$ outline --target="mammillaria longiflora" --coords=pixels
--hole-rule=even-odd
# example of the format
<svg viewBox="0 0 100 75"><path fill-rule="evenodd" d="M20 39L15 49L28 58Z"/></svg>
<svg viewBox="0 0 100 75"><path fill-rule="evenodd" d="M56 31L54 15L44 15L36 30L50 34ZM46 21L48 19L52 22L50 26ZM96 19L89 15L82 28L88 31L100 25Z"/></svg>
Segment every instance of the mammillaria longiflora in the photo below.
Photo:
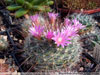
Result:
<svg viewBox="0 0 100 75"><path fill-rule="evenodd" d="M32 26L30 26L29 31L30 32L28 37L26 38L24 50L25 50L25 53L22 55L26 58L30 57L29 58L27 63L26 61L27 64L32 64L30 65L37 63L37 66L35 66L35 69L42 70L50 70L51 68L51 70L55 69L53 70L64 68L67 66L69 67L79 59L79 55L82 48L81 47L79 43L78 42L79 37L78 32L81 28L82 29L86 27L84 26L80 23L79 22L77 19L73 19L72 21L69 19L67 17L63 23L59 23L57 17L58 19L58 14L54 13L48 13L48 17L47 18L42 16L42 20L39 19L41 15L35 16L38 14L31 16L32 22ZM39 18L34 18L34 17L38 17ZM53 17L50 17L51 16Z"/></svg>

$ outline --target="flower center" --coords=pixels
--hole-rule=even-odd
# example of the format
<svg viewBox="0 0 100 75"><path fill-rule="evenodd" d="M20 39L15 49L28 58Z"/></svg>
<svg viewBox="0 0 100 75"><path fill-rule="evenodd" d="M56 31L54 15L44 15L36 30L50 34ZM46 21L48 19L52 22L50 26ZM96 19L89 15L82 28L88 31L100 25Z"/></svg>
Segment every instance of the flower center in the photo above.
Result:
<svg viewBox="0 0 100 75"><path fill-rule="evenodd" d="M59 44L60 43L62 42L62 38L60 36L58 39Z"/></svg>
<svg viewBox="0 0 100 75"><path fill-rule="evenodd" d="M39 32L37 31L36 31L35 27L33 30L38 36Z"/></svg>
<svg viewBox="0 0 100 75"><path fill-rule="evenodd" d="M34 33L36 31L34 27L33 29Z"/></svg>

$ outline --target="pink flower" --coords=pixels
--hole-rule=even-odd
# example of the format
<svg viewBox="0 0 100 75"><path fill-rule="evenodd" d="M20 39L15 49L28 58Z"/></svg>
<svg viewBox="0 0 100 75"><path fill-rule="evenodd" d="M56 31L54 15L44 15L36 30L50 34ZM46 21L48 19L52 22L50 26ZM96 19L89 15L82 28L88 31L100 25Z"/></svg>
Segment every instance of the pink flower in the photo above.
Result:
<svg viewBox="0 0 100 75"><path fill-rule="evenodd" d="M52 39L56 42L54 43L58 45L56 46L60 46L61 45L64 49L64 45L65 47L66 45L72 43L68 40L71 40L64 34L59 32L57 35L56 33Z"/></svg>
<svg viewBox="0 0 100 75"><path fill-rule="evenodd" d="M80 23L76 18L71 21L75 24L74 25L80 24Z"/></svg>
<svg viewBox="0 0 100 75"><path fill-rule="evenodd" d="M72 37L77 35L77 31L76 31L74 26L70 25L68 26L66 26L63 31L64 33L65 34L67 35L65 36Z"/></svg>
<svg viewBox="0 0 100 75"><path fill-rule="evenodd" d="M34 36L38 38L39 36L40 38L42 34L44 29L43 27L40 27L40 24L39 26L33 26L35 27L31 26L29 29L29 32Z"/></svg>
<svg viewBox="0 0 100 75"><path fill-rule="evenodd" d="M65 26L67 26L71 24L73 23L69 20L71 19L65 18L64 23Z"/></svg>
<svg viewBox="0 0 100 75"><path fill-rule="evenodd" d="M35 14L37 15L30 16L30 17L32 21L33 22L38 25L39 23L39 14Z"/></svg>
<svg viewBox="0 0 100 75"><path fill-rule="evenodd" d="M75 27L75 30L77 30L85 28L85 26L83 26L77 19L73 19L75 20L72 20L74 24L73 26Z"/></svg>
<svg viewBox="0 0 100 75"><path fill-rule="evenodd" d="M81 24L76 24L78 25L74 25L76 30L83 29L86 27Z"/></svg>
<svg viewBox="0 0 100 75"><path fill-rule="evenodd" d="M46 33L46 38L50 40L51 40L54 35L54 34L51 30Z"/></svg>
<svg viewBox="0 0 100 75"><path fill-rule="evenodd" d="M48 13L48 15L50 19L52 24L54 24L56 19L58 15L59 14L52 13Z"/></svg>

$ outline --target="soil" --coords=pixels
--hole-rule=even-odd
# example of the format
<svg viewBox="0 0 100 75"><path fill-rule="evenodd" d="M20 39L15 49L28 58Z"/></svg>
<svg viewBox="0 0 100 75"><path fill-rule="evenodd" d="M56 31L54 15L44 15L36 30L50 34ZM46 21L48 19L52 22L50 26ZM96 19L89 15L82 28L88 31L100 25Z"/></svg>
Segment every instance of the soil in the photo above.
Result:
<svg viewBox="0 0 100 75"><path fill-rule="evenodd" d="M63 8L66 8L74 10L79 10L83 9L86 10L95 9L100 7L99 4L100 6L100 0L63 0Z"/></svg>

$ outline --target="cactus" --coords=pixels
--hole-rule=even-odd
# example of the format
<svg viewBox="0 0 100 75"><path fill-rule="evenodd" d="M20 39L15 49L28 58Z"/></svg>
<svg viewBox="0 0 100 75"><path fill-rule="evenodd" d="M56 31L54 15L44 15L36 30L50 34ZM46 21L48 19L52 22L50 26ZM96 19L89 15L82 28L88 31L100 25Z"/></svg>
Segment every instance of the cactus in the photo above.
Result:
<svg viewBox="0 0 100 75"><path fill-rule="evenodd" d="M16 17L20 17L28 13L32 14L38 12L38 11L47 12L51 10L49 6L50 5L54 4L53 3L53 1L51 0L6 0L7 3L11 5L7 6L7 9L11 11L16 11L15 14Z"/></svg>
<svg viewBox="0 0 100 75"><path fill-rule="evenodd" d="M75 18L81 22L79 23L83 23L81 24L86 25L86 27L90 27L96 24L96 22L91 15L83 14L79 14L75 13L70 16L73 18Z"/></svg>
<svg viewBox="0 0 100 75"><path fill-rule="evenodd" d="M34 65L32 64L37 64L36 68L35 66L36 70L44 70L42 71L47 70L56 70L66 68L67 65L69 68L71 68L73 64L79 60L79 55L82 49L80 45L77 41L78 39L79 41L79 37L77 37L72 40L72 44L71 44L68 46L64 48L60 47L57 48L55 45L56 44L52 44L48 43L46 39L40 40L42 41L38 40L32 36L28 37L27 36L25 43L25 48L24 46L25 54L24 52L23 57L27 58L29 59L25 62L28 64Z"/></svg>
<svg viewBox="0 0 100 75"><path fill-rule="evenodd" d="M67 25L65 26L63 26L62 24L67 24L67 20L69 21L68 19L66 19L66 23L60 23L58 22L59 20L56 20L57 14L54 14L54 13L49 13L49 19L47 19L47 18L45 19L45 18L43 18L43 16L40 18L41 17L37 18L37 15L36 15L32 17L32 23L33 25L32 25L33 27L32 28L31 27L29 31L31 34L29 34L25 41L25 39L24 50L25 52L22 54L23 57L26 58L25 64L28 64L28 65L35 65L36 64L36 66L34 66L34 69L38 71L46 71L46 70L59 70L59 69L63 69L67 67L71 69L71 67L75 64L75 62L77 62L79 60L79 54L80 54L80 52L82 51L82 49L79 42L78 41L79 40L79 36L78 35L74 35L74 33L77 34L77 33L75 33L75 32L77 32L77 30L80 30L76 28L76 29L74 28L73 32L70 33L69 32L70 30L69 28L70 28L70 26ZM67 26L69 27L68 30L69 30L68 33L69 33L68 36L71 36L66 38L71 38L71 40L69 39L70 40L70 43L67 41L67 42L65 42L63 41L63 44L59 42L61 42L63 38L65 38L68 35L66 34L66 36L64 37L63 35L59 37L60 34L63 34L67 29L66 28L67 28ZM49 31L49 29L51 30L50 32L53 31L54 32L54 36L50 36L53 35L52 33L48 33L47 31ZM46 25L44 26L45 28L44 28L44 32L43 29L41 28L41 26ZM34 28L36 28L36 32L34 32ZM50 34L48 36L45 36L45 34ZM80 28L82 28L83 26L81 26L81 24L80 24ZM58 40L55 40L55 38L54 37L56 37L56 39L59 38ZM66 43L69 43L69 44L65 45ZM58 24L62 27L59 27ZM64 30L63 28L65 27L65 31ZM78 23L78 21L75 20L73 20L76 21ZM74 27L74 25L72 26L71 27ZM38 20L38 19L41 19L41 20ZM74 32L75 29L76 31ZM58 35L56 33L58 33ZM69 35L69 34L71 34L71 35ZM32 30L32 33L31 33ZM67 39L65 40L66 41ZM52 15L50 16L50 15ZM51 16L53 16L51 17ZM54 26L54 25L56 25ZM50 28L50 27L52 27ZM60 30L60 29L62 29ZM53 37L51 38L51 37ZM39 16L39 15L38 15ZM34 18L35 17L35 18ZM76 25L76 24L75 24ZM58 27L57 26L58 26ZM33 28L33 29L32 28ZM39 33L38 32L39 32ZM43 32L43 33L42 33ZM73 33L74 32L74 33ZM72 33L72 34L71 33ZM56 36L55 35L56 35ZM73 37L72 36L73 36ZM72 38L71 37L72 37ZM70 44L71 43L71 44Z"/></svg>
<svg viewBox="0 0 100 75"><path fill-rule="evenodd" d="M81 23L87 27L83 30L84 33L88 33L92 31L93 31L94 28L97 23L97 21L93 19L94 18L90 15L84 14L79 13L81 14L75 13L73 14L69 17L74 18L75 18L81 22L79 23Z"/></svg>

